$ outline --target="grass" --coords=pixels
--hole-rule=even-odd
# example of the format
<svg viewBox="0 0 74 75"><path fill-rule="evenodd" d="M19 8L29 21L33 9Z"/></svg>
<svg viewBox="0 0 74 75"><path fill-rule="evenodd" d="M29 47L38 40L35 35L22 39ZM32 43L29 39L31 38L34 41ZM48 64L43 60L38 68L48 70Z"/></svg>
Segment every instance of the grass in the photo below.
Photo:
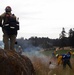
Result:
<svg viewBox="0 0 74 75"><path fill-rule="evenodd" d="M43 54L47 56L52 55L53 50L49 50L51 51L46 51L40 52Z"/></svg>
<svg viewBox="0 0 74 75"><path fill-rule="evenodd" d="M34 57L33 64L35 69L36 75L48 75L49 70L48 65L47 63L41 61L41 58Z"/></svg>
<svg viewBox="0 0 74 75"><path fill-rule="evenodd" d="M51 56L54 50L48 50L50 51L46 51L40 52L43 54L47 56ZM64 54L70 51L68 50L59 50L55 53L58 54ZM74 50L71 51L74 52ZM72 57L74 57L73 55Z"/></svg>
<svg viewBox="0 0 74 75"><path fill-rule="evenodd" d="M36 57L33 57L33 61L32 61L36 72L36 75L74 75L74 58L71 58L71 64L72 64L72 67L73 69L71 69L68 66L66 66L66 69L63 69L62 65L58 66L52 70L51 69L49 69L49 61L51 61L51 59L49 59L49 57L52 54L52 51L44 51L44 52L41 52L43 54L47 56L47 60L45 60L46 58L40 58L36 56ZM58 51L59 54L66 53L68 50L60 50L60 51ZM58 62L56 60L54 62ZM52 59L53 61L54 59ZM45 61L47 61L46 63ZM45 60L45 61L44 60Z"/></svg>
<svg viewBox="0 0 74 75"><path fill-rule="evenodd" d="M51 69L49 69L49 64L48 63L42 62L40 58L36 58L35 56L33 63L36 72L36 75L55 75L56 74L56 75L74 75L74 65L73 64L74 64L74 59L71 59L72 67L73 67L72 71L68 66L66 66L66 69L63 69L61 64L61 66L57 66L57 68L54 69L51 71ZM50 72L51 71L51 72Z"/></svg>

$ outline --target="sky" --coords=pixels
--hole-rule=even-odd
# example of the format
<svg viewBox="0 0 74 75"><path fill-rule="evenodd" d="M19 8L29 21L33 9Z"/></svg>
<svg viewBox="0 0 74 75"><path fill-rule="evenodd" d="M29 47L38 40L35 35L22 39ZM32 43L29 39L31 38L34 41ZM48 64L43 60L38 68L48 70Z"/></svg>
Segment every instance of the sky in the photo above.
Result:
<svg viewBox="0 0 74 75"><path fill-rule="evenodd" d="M46 37L54 39L59 38L59 34L61 33L63 27L64 27L66 32L68 33L68 32L70 28L74 28L74 0L0 0L0 13L1 15L4 11L5 13L5 7L7 6L11 6L12 10L12 14L13 13L18 17L19 17L20 26L20 30L18 32L17 38L22 38L20 37L29 38L33 36L36 37L34 36L41 37ZM0 39L4 38L2 37L3 35L1 28L0 29Z"/></svg>

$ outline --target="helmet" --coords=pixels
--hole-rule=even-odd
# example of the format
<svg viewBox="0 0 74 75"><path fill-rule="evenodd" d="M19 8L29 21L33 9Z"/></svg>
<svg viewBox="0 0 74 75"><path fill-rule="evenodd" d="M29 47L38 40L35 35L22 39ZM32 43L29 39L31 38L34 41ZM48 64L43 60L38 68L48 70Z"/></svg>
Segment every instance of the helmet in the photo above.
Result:
<svg viewBox="0 0 74 75"><path fill-rule="evenodd" d="M21 46L18 47L21 48Z"/></svg>
<svg viewBox="0 0 74 75"><path fill-rule="evenodd" d="M60 56L58 55L60 54L56 54L56 57Z"/></svg>
<svg viewBox="0 0 74 75"><path fill-rule="evenodd" d="M12 10L10 6L7 6L5 9L6 12L11 12L11 10Z"/></svg>

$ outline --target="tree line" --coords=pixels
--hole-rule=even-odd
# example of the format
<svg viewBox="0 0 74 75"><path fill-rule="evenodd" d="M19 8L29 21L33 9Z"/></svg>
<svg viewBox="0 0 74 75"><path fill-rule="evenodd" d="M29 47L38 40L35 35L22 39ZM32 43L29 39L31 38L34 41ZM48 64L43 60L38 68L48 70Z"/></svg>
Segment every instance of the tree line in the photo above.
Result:
<svg viewBox="0 0 74 75"><path fill-rule="evenodd" d="M60 48L67 47L68 46L73 48L74 46L74 29L71 28L68 33L65 31L65 28L62 28L62 30L59 36L59 38L55 39L51 39L47 37L32 37L28 39L24 39L24 37L23 37L19 39L17 39L18 44L22 46L22 48L25 48L31 46L39 47L46 48L50 48L55 46ZM68 36L67 37L67 35L68 35Z"/></svg>

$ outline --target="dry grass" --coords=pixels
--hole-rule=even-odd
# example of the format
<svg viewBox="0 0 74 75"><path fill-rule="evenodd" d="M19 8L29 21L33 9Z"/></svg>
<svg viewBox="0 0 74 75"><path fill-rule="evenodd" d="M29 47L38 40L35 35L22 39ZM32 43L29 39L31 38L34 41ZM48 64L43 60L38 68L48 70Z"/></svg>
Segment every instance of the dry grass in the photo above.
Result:
<svg viewBox="0 0 74 75"><path fill-rule="evenodd" d="M45 63L40 60L42 59L34 57L34 62L33 63L36 73L36 75L48 75L49 70L48 66L49 65Z"/></svg>
<svg viewBox="0 0 74 75"><path fill-rule="evenodd" d="M36 75L74 75L74 58L71 59L71 61L73 69L72 70L67 66L65 70L64 68L63 70L62 65L57 67L58 68L56 68L52 70L49 69L49 64L48 63L50 62L43 62L41 58L34 57L33 59L33 63L36 73ZM48 58L48 60L49 60L49 59Z"/></svg>

